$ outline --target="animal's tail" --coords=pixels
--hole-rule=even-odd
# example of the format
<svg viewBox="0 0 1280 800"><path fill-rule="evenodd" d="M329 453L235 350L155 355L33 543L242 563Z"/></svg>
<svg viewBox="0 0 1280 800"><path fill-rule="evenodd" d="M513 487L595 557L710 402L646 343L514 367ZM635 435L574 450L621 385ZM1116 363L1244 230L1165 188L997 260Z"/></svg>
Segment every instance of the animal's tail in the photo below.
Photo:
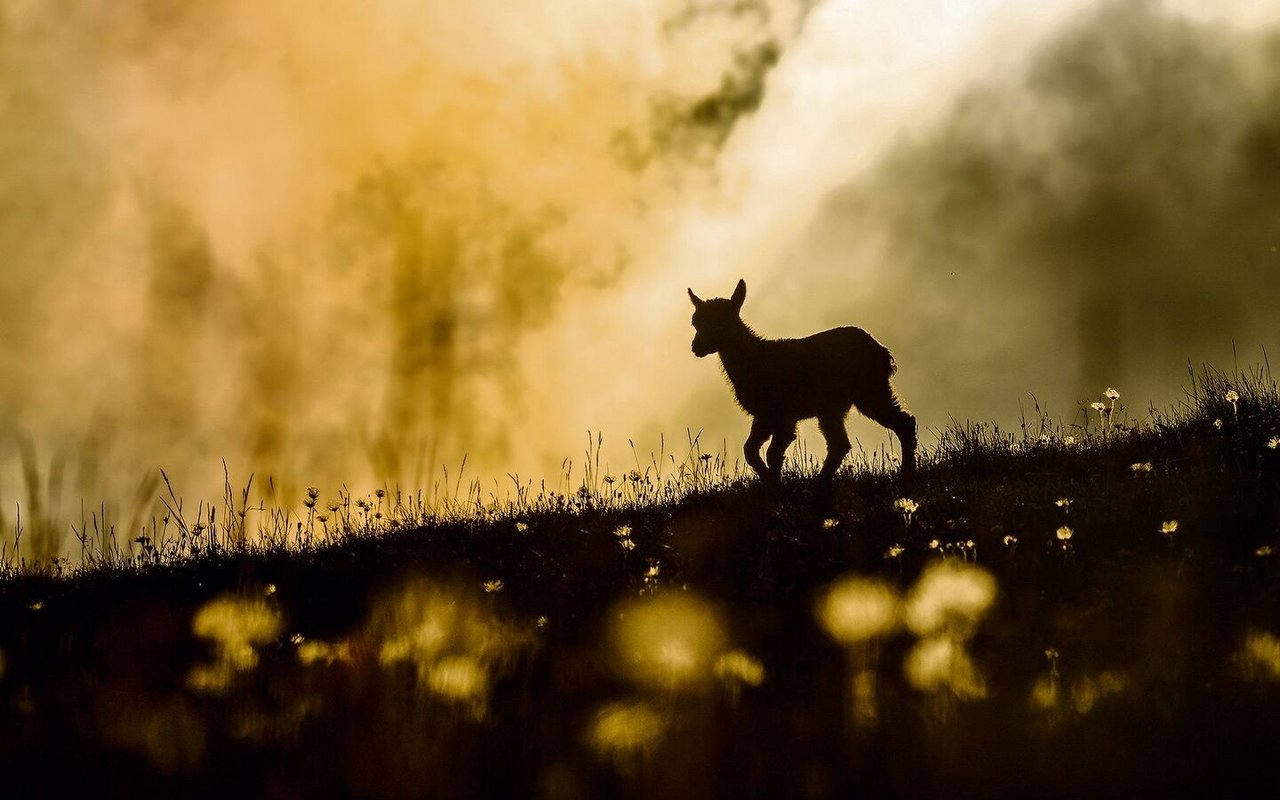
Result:
<svg viewBox="0 0 1280 800"><path fill-rule="evenodd" d="M844 329L848 338L851 353L857 360L858 368L862 370L874 370L888 377L894 375L897 370L897 364L889 349L864 330L860 328Z"/></svg>
<svg viewBox="0 0 1280 800"><path fill-rule="evenodd" d="M896 361L889 350L881 343L873 338L871 340L876 356L880 361L882 368L889 377L896 373L897 367Z"/></svg>

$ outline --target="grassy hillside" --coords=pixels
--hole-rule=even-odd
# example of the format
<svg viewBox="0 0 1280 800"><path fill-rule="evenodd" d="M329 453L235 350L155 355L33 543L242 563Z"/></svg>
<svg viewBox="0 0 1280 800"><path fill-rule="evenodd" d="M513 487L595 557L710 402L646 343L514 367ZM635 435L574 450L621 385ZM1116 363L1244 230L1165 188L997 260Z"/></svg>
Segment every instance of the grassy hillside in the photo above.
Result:
<svg viewBox="0 0 1280 800"><path fill-rule="evenodd" d="M243 496L184 520L177 507L140 542L85 535L89 569L11 563L0 589L0 788L7 797L71 791L95 795L487 797L744 797L1165 795L1173 790L1262 795L1280 779L1280 636L1280 396L1269 373L1229 378L1209 371L1180 408L1130 424L1104 399L1072 428L1038 422L1010 435L982 425L948 429L911 484L875 468L843 474L831 498L815 498L808 478L793 474L780 494L727 474L723 458L693 455L663 481L652 471L614 477L589 472L578 495L524 494L505 506L484 508L457 496L435 505L394 495L310 499L299 517L246 510ZM266 519L266 544L237 547L240 519Z"/></svg>

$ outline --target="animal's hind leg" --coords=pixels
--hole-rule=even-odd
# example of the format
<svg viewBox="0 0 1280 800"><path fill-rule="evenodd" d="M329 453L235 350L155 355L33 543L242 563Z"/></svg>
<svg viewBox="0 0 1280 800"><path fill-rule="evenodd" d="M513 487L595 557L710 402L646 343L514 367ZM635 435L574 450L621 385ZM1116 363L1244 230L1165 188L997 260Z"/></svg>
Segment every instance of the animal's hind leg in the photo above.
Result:
<svg viewBox="0 0 1280 800"><path fill-rule="evenodd" d="M844 413L821 416L818 419L819 426L827 444L827 453L818 479L824 483L830 483L844 458L852 450L844 422Z"/></svg>
<svg viewBox="0 0 1280 800"><path fill-rule="evenodd" d="M855 404L858 410L869 418L894 432L898 438L902 452L902 470L905 475L914 472L917 443L917 424L915 418L903 408L890 383L886 381L883 387L867 398L861 399Z"/></svg>
<svg viewBox="0 0 1280 800"><path fill-rule="evenodd" d="M774 482L779 483L781 479L781 471L786 449L796 438L796 425L793 421L790 425L782 424L776 425L772 432L772 437L767 452L768 467Z"/></svg>
<svg viewBox="0 0 1280 800"><path fill-rule="evenodd" d="M744 445L744 455L748 464L760 478L767 480L769 476L765 464L760 455L760 449L771 433L769 425L758 417L752 419L752 426L748 437Z"/></svg>

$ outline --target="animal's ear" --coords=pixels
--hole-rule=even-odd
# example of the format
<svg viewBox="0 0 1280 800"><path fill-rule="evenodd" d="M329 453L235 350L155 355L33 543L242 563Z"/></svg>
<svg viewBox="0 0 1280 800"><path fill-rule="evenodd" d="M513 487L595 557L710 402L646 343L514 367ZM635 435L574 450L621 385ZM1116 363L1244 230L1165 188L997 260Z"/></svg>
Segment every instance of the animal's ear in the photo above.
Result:
<svg viewBox="0 0 1280 800"><path fill-rule="evenodd" d="M705 302L695 294L693 293L691 288L687 290L691 301L696 308L700 308Z"/></svg>
<svg viewBox="0 0 1280 800"><path fill-rule="evenodd" d="M735 289L730 299L732 304L736 309L740 310L745 300L746 292L745 280L740 279L737 284Z"/></svg>

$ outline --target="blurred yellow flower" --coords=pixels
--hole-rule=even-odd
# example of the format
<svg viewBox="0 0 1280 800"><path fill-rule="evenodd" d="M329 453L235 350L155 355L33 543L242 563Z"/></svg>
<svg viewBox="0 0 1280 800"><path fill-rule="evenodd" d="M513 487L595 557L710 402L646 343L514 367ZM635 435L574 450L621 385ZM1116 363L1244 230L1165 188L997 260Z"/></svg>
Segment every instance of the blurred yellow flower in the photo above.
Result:
<svg viewBox="0 0 1280 800"><path fill-rule="evenodd" d="M908 627L917 635L926 636L942 634L961 639L967 638L994 602L997 587L995 579L990 573L980 567L959 563L954 559L934 562L925 570L911 590L904 605L904 619Z"/></svg>
<svg viewBox="0 0 1280 800"><path fill-rule="evenodd" d="M753 686L759 686L765 681L765 671L763 665L756 659L750 655L740 650L733 650L720 655L713 666L713 671L717 678L726 683Z"/></svg>
<svg viewBox="0 0 1280 800"><path fill-rule="evenodd" d="M831 585L818 601L815 611L816 618L832 639L848 647L891 632L897 625L900 614L900 599L896 589L884 581L851 575L840 578Z"/></svg>

